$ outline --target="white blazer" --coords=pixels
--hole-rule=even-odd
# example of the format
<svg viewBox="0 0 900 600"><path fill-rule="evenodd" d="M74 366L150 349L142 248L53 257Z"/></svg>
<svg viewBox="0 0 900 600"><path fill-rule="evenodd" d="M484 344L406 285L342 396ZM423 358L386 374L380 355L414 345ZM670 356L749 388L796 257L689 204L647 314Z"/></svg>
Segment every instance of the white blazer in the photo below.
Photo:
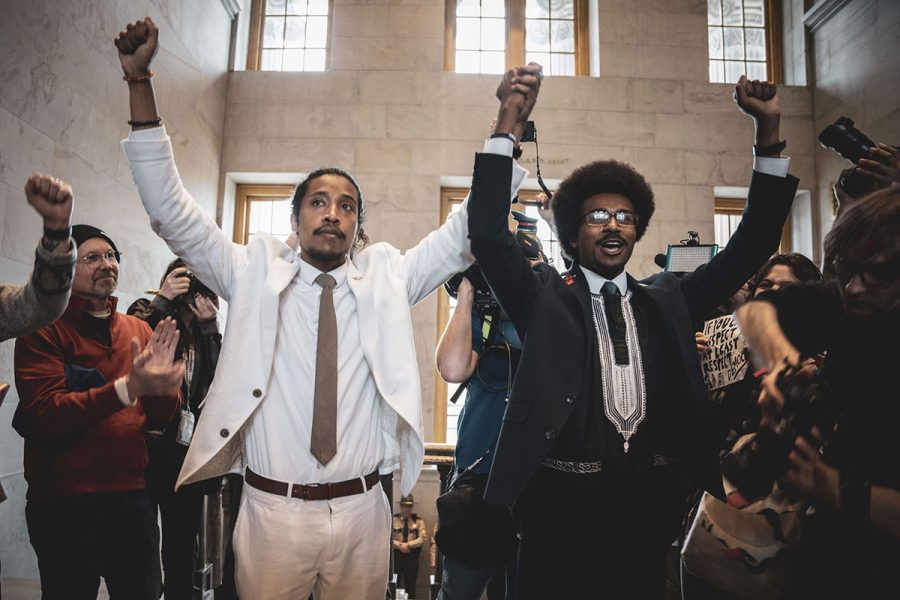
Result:
<svg viewBox="0 0 900 600"><path fill-rule="evenodd" d="M300 260L286 244L264 233L256 234L246 246L234 244L184 188L174 162L170 140L163 127L132 132L123 145L141 198L155 232L166 242L173 253L182 258L205 284L229 303L229 316L216 372L176 486L243 470L244 433L250 417L269 392L280 294L299 272ZM401 468L401 493L409 494L419 475L425 453L419 373L415 353L410 307L421 301L454 274L464 270L474 261L469 248L466 206L450 215L445 223L405 253L385 243L374 244L357 253L349 265L348 282L357 302L361 343L380 396L391 410L383 410L381 426L386 452L378 472L385 474Z"/></svg>

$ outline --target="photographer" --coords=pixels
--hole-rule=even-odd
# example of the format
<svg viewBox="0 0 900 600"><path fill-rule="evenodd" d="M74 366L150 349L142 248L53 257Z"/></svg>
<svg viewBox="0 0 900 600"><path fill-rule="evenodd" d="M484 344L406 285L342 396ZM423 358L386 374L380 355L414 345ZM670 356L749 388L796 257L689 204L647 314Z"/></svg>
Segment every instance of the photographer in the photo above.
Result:
<svg viewBox="0 0 900 600"><path fill-rule="evenodd" d="M778 384L779 375L813 352L827 351L821 375L825 391L825 416L818 426L797 436L789 455L789 467L782 482L813 503L816 512L805 517L801 547L789 566L787 597L895 597L900 592L895 573L900 558L900 448L895 442L900 415L894 374L900 361L896 344L900 331L900 187L890 186L856 202L840 215L825 240L825 282L787 287L778 291L764 293L738 310L737 317L752 349L769 365L770 372L763 381L760 399L764 427L802 408L786 402Z"/></svg>
<svg viewBox="0 0 900 600"><path fill-rule="evenodd" d="M465 273L479 286L477 302L475 286L465 275L451 280L447 286L455 285L456 307L438 344L436 358L438 370L445 381L459 384L466 388L467 398L459 419L455 459L457 475L469 469L468 479L483 488L491 467L493 455L521 351L521 343L513 325L501 311L480 273L476 266ZM497 566L476 566L444 555L440 600L478 600L486 590L489 600L515 597L512 590L515 553L511 551L504 564ZM519 225L516 236L518 244L534 266L546 262L540 241L530 233L537 221L517 211L512 212ZM485 531L480 539L472 539L472 545L484 544ZM516 546L513 539L510 550Z"/></svg>
<svg viewBox="0 0 900 600"><path fill-rule="evenodd" d="M828 126L819 134L818 139L822 146L833 151L855 165L842 171L832 186L833 196L833 210L836 218L849 205L861 198L884 188L900 185L900 150L896 146L874 142L854 126L853 120L847 117L839 117L834 124Z"/></svg>
<svg viewBox="0 0 900 600"><path fill-rule="evenodd" d="M222 340L216 322L218 297L189 272L181 258L168 265L154 300L138 299L129 308L127 312L147 322L152 327L169 316L176 322L180 334L175 360L184 360L186 366L181 388L186 405L165 428L147 431L147 443L150 460L147 471L147 481L152 500L160 509L162 525L162 558L166 599L188 599L192 597L195 542L200 529L204 487L187 485L175 493L175 482L185 457L196 421L200 415L200 407L214 375Z"/></svg>

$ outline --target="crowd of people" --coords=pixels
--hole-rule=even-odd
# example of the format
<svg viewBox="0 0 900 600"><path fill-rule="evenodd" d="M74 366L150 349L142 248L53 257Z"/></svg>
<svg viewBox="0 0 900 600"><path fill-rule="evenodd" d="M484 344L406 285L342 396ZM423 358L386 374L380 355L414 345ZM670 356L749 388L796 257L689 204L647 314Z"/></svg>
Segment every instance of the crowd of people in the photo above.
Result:
<svg viewBox="0 0 900 600"><path fill-rule="evenodd" d="M509 228L510 205L528 173L516 163L522 134L537 100L544 75L536 63L508 70L496 90L500 109L475 164L470 194L459 211L408 251L367 241L365 195L351 174L334 166L309 173L292 195L289 243L260 232L246 245L235 244L197 204L181 181L153 89L151 65L159 49L159 31L149 18L128 25L114 40L129 93L132 130L122 145L151 226L178 258L167 267L154 294L120 313L115 294L124 258L111 235L92 224L72 224L73 190L55 177L34 173L26 182L25 197L45 223L28 284L0 287L0 339L15 338L15 384L20 400L13 423L25 444L26 520L46 600L96 598L102 577L113 599L191 598L208 586L209 560L201 545L212 519L203 511L215 502L227 508L218 533L228 538L215 598L382 600L392 568L408 593L416 591L423 549L441 536L413 511L412 491L422 467L425 444L419 374L410 309L454 277L457 307L438 343L435 367L444 379L467 390L451 481L477 490L475 501L512 528L504 540L472 539L473 552L440 553L440 599L666 598L672 583L671 551L681 538L699 491L726 499L720 463L744 434L762 441L789 435L771 473L783 492L806 501L801 542L785 559L781 597L884 597L898 594L892 568L900 563L900 451L892 439L900 413L890 382L900 333L900 161L896 147L879 143L855 169L872 183L859 198L834 185L837 219L825 239L823 269L797 253L775 254L799 181L790 174L776 85L740 77L734 88L734 104L754 124L753 165L742 221L723 250L691 272L632 277L628 262L655 214L654 192L644 175L619 160L599 160L574 169L540 205L567 258L564 273L550 265L530 230L535 220L518 214L519 232ZM729 385L711 390L700 365L712 342L697 329L713 317L735 319L746 347L747 365ZM394 514L381 480L399 471L400 511ZM726 597L697 581L678 590L685 599ZM476 546L505 548L490 561L471 560ZM229 303L228 335L217 317L220 298ZM475 302L477 285L484 285L492 304ZM818 394L809 406L796 398L811 388Z"/></svg>

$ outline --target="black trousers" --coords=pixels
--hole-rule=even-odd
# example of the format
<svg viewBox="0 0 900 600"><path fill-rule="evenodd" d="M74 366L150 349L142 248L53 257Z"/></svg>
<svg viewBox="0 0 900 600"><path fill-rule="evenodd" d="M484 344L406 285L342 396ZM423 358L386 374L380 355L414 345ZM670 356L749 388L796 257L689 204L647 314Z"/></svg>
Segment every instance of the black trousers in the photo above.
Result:
<svg viewBox="0 0 900 600"><path fill-rule="evenodd" d="M42 600L96 600L102 576L112 600L158 600L161 593L161 580L159 556L159 535L156 516L146 490L88 494L28 502L26 506L26 521L31 543L37 555L42 589Z"/></svg>
<svg viewBox="0 0 900 600"><path fill-rule="evenodd" d="M175 483L187 449L158 435L148 434L148 444L149 462L146 474L148 488L154 511L159 508L162 530L162 562L164 577L164 591L166 600L191 600L193 593L193 575L197 562L197 540L202 512L204 484L184 486L176 493Z"/></svg>
<svg viewBox="0 0 900 600"><path fill-rule="evenodd" d="M398 575L397 580L397 588L405 589L409 594L411 598L416 598L416 589L419 564L420 549L418 549L406 554L394 549L394 561L395 573Z"/></svg>
<svg viewBox="0 0 900 600"><path fill-rule="evenodd" d="M516 574L516 592L519 600L544 600L548 598L634 598L644 600L662 599L665 595L668 549L680 532L686 496L686 484L682 469L677 464L628 473L567 474L541 466L514 507L522 537L520 544Z"/></svg>

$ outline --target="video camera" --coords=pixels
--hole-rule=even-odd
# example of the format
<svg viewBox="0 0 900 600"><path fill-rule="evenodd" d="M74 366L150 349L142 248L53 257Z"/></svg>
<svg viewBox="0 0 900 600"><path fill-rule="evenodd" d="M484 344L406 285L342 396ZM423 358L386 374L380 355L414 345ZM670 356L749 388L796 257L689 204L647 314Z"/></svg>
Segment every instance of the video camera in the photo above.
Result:
<svg viewBox="0 0 900 600"><path fill-rule="evenodd" d="M833 427L837 420L834 410L833 395L826 379L824 368L819 368L811 378L799 374L799 367L789 367L779 375L777 383L785 401L781 415L755 435L753 439L725 456L722 463L722 474L749 500L769 495L775 481L781 479L787 472L789 465L788 456L792 450L795 439L799 436L810 438L810 431L815 425L824 432Z"/></svg>
<svg viewBox="0 0 900 600"><path fill-rule="evenodd" d="M819 134L818 139L821 145L837 153L856 166L862 158L870 158L869 149L878 145L855 127L852 119L842 116L833 124L828 126ZM860 198L875 190L877 182L872 178L852 170L849 174L840 176L840 184L844 191L853 198Z"/></svg>
<svg viewBox="0 0 900 600"><path fill-rule="evenodd" d="M476 262L465 271L455 275L444 284L445 289L451 297L457 298L459 286L463 277L467 277L474 289L473 309L482 314L499 311L499 304L496 300L483 274L480 266ZM513 210L511 214L517 223L515 237L518 245L529 260L541 260L546 262L541 243L537 235L537 219L526 215L521 212Z"/></svg>

